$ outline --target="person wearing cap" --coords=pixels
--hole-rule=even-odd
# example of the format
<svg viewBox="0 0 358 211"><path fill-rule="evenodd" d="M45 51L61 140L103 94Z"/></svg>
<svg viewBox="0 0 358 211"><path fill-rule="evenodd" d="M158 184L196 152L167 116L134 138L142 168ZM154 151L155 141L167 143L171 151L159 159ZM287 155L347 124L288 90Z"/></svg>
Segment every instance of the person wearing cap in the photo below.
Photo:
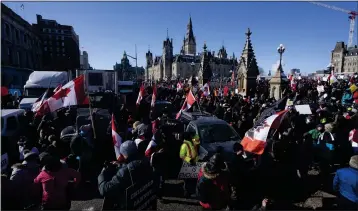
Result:
<svg viewBox="0 0 358 211"><path fill-rule="evenodd" d="M217 153L212 156L208 162L204 163L200 170L198 175L197 190L197 194L199 198L199 202L204 210L219 210L227 208L229 204L230 192L229 186L228 169L227 164L223 160L220 154Z"/></svg>
<svg viewBox="0 0 358 211"><path fill-rule="evenodd" d="M20 157L20 161L23 161L24 159L24 152L26 149L37 154L38 156L39 152L38 150L34 145L34 144L25 137L21 137L19 141L18 141Z"/></svg>
<svg viewBox="0 0 358 211"><path fill-rule="evenodd" d="M193 133L186 132L185 134L184 132L184 141L182 145L181 146L179 155L182 160L187 163L191 165L195 165L198 160L198 155L200 144L199 136L197 134ZM189 197L193 191L195 187L196 181L196 179L186 179L184 182L184 196Z"/></svg>
<svg viewBox="0 0 358 211"><path fill-rule="evenodd" d="M98 187L99 191L102 196L106 197L106 200L111 201L110 206L104 209L119 210L123 210L127 208L125 207L126 201L126 189L135 184L146 183L144 182L152 180L154 175L148 159L139 156L136 144L132 141L126 141L121 144L120 150L120 154L124 157L124 162L118 163L113 163L103 168L102 171L98 177Z"/></svg>
<svg viewBox="0 0 358 211"><path fill-rule="evenodd" d="M345 210L358 210L358 155L353 155L355 156L352 156L349 162L349 167L337 170L336 174L333 180L333 189L338 192L337 200L338 208L338 209Z"/></svg>

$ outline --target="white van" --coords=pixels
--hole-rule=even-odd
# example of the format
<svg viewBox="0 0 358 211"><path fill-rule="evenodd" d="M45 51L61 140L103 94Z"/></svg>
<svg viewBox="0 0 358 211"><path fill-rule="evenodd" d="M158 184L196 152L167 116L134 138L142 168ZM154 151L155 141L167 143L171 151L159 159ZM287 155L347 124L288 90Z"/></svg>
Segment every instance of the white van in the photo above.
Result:
<svg viewBox="0 0 358 211"><path fill-rule="evenodd" d="M15 162L18 157L17 137L19 137L19 134L21 126L19 119L19 117L24 115L25 111L26 110L20 109L5 109L1 110L1 172L3 173L8 167L10 163L10 165L14 162Z"/></svg>

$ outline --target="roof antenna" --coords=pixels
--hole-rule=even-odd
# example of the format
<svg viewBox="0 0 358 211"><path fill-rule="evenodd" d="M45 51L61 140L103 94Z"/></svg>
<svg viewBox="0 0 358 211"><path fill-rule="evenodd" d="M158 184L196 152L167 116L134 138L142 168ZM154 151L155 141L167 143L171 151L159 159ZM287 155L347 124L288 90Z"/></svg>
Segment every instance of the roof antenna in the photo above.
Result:
<svg viewBox="0 0 358 211"><path fill-rule="evenodd" d="M167 30L167 38L169 38L168 33L168 27Z"/></svg>

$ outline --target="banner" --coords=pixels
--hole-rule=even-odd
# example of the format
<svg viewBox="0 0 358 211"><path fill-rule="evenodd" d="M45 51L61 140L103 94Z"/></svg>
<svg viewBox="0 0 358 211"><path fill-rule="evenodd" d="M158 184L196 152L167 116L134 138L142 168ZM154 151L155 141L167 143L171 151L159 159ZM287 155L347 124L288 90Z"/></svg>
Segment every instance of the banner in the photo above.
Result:
<svg viewBox="0 0 358 211"><path fill-rule="evenodd" d="M179 173L178 178L179 179L185 179L194 178L198 178L198 174L202 165L205 163L203 162L197 162L196 165L190 165L189 163L185 162L183 162L183 164Z"/></svg>
<svg viewBox="0 0 358 211"><path fill-rule="evenodd" d="M157 195L156 191L157 189L156 184L153 179L144 182L135 184L126 189L126 210L156 210L157 199Z"/></svg>

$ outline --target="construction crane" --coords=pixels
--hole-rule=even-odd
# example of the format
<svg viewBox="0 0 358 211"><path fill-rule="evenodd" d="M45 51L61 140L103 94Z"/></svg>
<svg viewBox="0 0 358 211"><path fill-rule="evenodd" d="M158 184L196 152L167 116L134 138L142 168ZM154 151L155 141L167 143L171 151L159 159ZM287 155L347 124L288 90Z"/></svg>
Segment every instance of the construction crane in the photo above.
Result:
<svg viewBox="0 0 358 211"><path fill-rule="evenodd" d="M314 2L310 1L308 2L319 6L320 6L324 7L338 11L343 12L349 15L350 24L349 35L348 44L348 48L354 46L353 44L353 40L355 25L356 16L358 16L358 12L356 11L351 11L334 6L329 5L319 2Z"/></svg>

